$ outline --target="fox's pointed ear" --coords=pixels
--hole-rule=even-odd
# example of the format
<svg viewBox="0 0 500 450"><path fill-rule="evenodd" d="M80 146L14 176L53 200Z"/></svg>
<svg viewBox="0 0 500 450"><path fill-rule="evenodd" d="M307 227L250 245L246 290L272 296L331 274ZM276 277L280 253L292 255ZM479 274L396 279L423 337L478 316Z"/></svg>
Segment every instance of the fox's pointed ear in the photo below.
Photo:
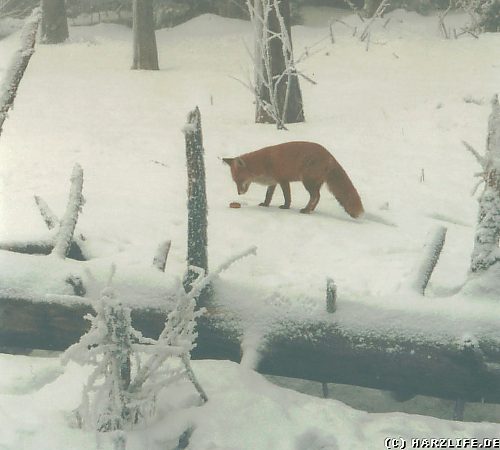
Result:
<svg viewBox="0 0 500 450"><path fill-rule="evenodd" d="M235 158L222 158L222 161L230 166L231 166L232 162Z"/></svg>
<svg viewBox="0 0 500 450"><path fill-rule="evenodd" d="M236 159L235 157L235 160L237 167L242 168L246 166L245 162L244 161L241 157L237 157Z"/></svg>

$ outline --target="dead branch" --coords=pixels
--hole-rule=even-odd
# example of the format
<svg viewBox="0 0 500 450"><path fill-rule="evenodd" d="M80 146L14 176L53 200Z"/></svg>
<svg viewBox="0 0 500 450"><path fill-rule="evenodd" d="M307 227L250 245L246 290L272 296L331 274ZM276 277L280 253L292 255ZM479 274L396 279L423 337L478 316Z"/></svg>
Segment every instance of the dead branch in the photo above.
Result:
<svg viewBox="0 0 500 450"><path fill-rule="evenodd" d="M389 5L389 0L382 0L374 14L368 22L360 36L360 40L363 41L368 37L370 28L377 18L380 18L383 14L385 10Z"/></svg>
<svg viewBox="0 0 500 450"><path fill-rule="evenodd" d="M157 251L153 260L153 266L159 270L163 272L165 271L166 264L168 256L171 246L171 241L167 240L159 245Z"/></svg>
<svg viewBox="0 0 500 450"><path fill-rule="evenodd" d="M66 211L61 221L61 224L55 240L55 244L52 253L53 254L61 258L65 258L69 251L78 219L78 215L82 208L85 202L82 194L83 182L83 170L79 164L75 164L71 177L71 186Z"/></svg>
<svg viewBox="0 0 500 450"><path fill-rule="evenodd" d="M47 203L39 196L35 195L34 197L36 205L38 206L41 215L49 230L53 229L60 224L59 220L49 207Z"/></svg>

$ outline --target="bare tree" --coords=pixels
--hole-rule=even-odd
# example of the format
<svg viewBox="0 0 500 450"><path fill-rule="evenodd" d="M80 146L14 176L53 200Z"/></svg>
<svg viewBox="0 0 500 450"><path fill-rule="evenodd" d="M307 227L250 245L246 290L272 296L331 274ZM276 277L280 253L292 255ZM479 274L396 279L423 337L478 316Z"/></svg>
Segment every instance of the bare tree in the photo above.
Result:
<svg viewBox="0 0 500 450"><path fill-rule="evenodd" d="M133 0L133 46L134 48L132 69L145 70L159 70L157 49L154 24L153 4L153 0Z"/></svg>
<svg viewBox="0 0 500 450"><path fill-rule="evenodd" d="M255 69L256 123L276 123L279 128L285 128L284 124L289 123L304 122L304 116L302 100L297 71L294 64L291 34L289 0L247 0L247 4L254 27L255 39L254 65Z"/></svg>
<svg viewBox="0 0 500 450"><path fill-rule="evenodd" d="M64 42L69 36L65 0L42 0L42 13L41 36L41 42L47 44L56 44Z"/></svg>

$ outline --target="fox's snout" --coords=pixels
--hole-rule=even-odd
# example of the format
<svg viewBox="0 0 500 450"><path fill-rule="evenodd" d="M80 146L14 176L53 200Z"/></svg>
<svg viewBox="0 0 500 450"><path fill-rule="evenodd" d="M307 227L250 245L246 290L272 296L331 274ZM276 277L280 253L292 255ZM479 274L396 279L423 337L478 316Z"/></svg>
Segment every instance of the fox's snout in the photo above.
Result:
<svg viewBox="0 0 500 450"><path fill-rule="evenodd" d="M247 183L237 183L237 187L238 195L242 195L246 193L248 190L250 184L249 182Z"/></svg>

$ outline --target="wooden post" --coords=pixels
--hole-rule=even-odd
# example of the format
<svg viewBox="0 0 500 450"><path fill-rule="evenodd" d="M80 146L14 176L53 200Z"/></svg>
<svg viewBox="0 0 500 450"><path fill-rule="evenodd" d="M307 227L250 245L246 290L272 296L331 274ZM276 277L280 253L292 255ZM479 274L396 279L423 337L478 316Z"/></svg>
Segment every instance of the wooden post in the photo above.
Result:
<svg viewBox="0 0 500 450"><path fill-rule="evenodd" d="M188 214L187 273L183 281L184 287L187 292L191 290L191 284L198 275L196 271L192 270L191 266L199 267L208 273L208 262L207 247L208 243L207 232L208 223L207 216L207 204L205 180L204 153L201 123L201 116L198 106L188 114L187 122L184 128L188 181ZM209 289L205 289L198 299L199 307L208 299Z"/></svg>
<svg viewBox="0 0 500 450"><path fill-rule="evenodd" d="M328 313L334 313L336 310L337 292L337 288L332 278L327 278L326 299L326 308Z"/></svg>

